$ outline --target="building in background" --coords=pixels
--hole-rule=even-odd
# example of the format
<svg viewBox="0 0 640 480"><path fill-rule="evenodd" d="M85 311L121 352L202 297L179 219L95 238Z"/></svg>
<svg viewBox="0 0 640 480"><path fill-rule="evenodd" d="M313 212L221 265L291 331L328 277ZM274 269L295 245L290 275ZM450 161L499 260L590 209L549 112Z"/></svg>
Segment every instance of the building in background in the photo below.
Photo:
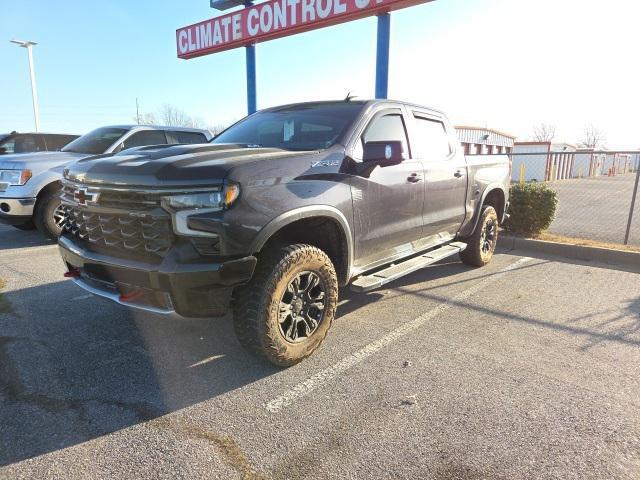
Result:
<svg viewBox="0 0 640 480"><path fill-rule="evenodd" d="M515 142L513 152L513 159L512 180L517 181L521 180L528 181L552 181L573 178L573 171L575 162L576 146L564 143L540 142ZM518 155L518 153L536 154L540 155Z"/></svg>
<svg viewBox="0 0 640 480"><path fill-rule="evenodd" d="M609 175L627 174L634 171L634 165L636 162L635 155L619 153L611 153L606 155L603 169L603 173Z"/></svg>
<svg viewBox="0 0 640 480"><path fill-rule="evenodd" d="M606 154L598 153L594 153L594 148L578 148L575 155L575 159L572 171L572 178L578 178L602 176L605 172Z"/></svg>
<svg viewBox="0 0 640 480"><path fill-rule="evenodd" d="M464 149L464 153L468 155L481 154L507 154L512 152L514 146L515 136L510 135L493 129L479 127L465 126L455 126L460 141Z"/></svg>

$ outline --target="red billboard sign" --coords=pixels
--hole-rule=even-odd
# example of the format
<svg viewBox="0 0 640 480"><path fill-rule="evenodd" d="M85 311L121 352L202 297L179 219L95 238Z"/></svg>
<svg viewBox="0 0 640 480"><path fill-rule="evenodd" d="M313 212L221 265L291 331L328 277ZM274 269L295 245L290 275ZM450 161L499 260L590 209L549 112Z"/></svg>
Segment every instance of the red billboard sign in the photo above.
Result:
<svg viewBox="0 0 640 480"><path fill-rule="evenodd" d="M428 2L433 0L270 0L250 7L176 30L177 57L186 59L227 50L245 45L269 40L374 15Z"/></svg>

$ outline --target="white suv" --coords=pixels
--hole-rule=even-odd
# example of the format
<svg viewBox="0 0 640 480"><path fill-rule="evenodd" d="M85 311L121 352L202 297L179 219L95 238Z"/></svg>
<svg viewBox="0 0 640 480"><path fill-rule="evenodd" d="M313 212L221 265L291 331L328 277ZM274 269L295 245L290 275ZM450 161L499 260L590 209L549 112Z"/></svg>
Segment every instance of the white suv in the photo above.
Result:
<svg viewBox="0 0 640 480"><path fill-rule="evenodd" d="M38 228L48 239L55 240L60 235L62 218L60 210L60 183L64 167L87 156L116 153L126 149L152 145L207 143L211 138L211 133L207 130L188 128L130 125L100 127L76 139L57 152L41 152L29 154L4 155L0 157L0 223L9 224L23 230Z"/></svg>

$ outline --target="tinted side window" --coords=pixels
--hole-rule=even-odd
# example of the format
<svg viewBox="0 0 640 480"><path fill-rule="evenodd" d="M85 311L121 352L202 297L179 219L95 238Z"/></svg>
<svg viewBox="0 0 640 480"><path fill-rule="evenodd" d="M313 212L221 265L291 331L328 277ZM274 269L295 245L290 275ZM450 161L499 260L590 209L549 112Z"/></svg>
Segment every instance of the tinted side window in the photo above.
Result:
<svg viewBox="0 0 640 480"><path fill-rule="evenodd" d="M77 136L63 135L44 135L44 139L46 143L47 150L52 151L60 150L64 146L72 141L77 138Z"/></svg>
<svg viewBox="0 0 640 480"><path fill-rule="evenodd" d="M362 138L363 143L374 141L398 141L402 142L404 152L408 153L408 146L406 131L403 119L400 114L387 114L376 118L370 123Z"/></svg>
<svg viewBox="0 0 640 480"><path fill-rule="evenodd" d="M134 134L125 141L123 148L125 149L140 146L167 144L167 140L164 131L158 130L144 130L146 131L141 131Z"/></svg>
<svg viewBox="0 0 640 480"><path fill-rule="evenodd" d="M413 152L415 157L430 160L442 160L449 156L452 152L448 137L443 122L432 120L423 117L415 116L416 134L412 141Z"/></svg>
<svg viewBox="0 0 640 480"><path fill-rule="evenodd" d="M178 143L186 144L190 144L207 143L207 140L204 134L195 132L175 131L172 132Z"/></svg>
<svg viewBox="0 0 640 480"><path fill-rule="evenodd" d="M35 152L39 150L37 142L37 139L30 135L21 135L15 138L15 142L14 153L22 153Z"/></svg>

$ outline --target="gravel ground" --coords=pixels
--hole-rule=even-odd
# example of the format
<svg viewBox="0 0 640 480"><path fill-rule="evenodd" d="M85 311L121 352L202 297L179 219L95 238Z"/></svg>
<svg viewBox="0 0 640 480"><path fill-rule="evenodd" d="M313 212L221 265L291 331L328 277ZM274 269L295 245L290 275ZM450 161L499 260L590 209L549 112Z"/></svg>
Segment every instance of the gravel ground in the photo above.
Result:
<svg viewBox="0 0 640 480"><path fill-rule="evenodd" d="M79 479L108 478L183 478L364 479L368 478L431 479L640 479L640 285L638 273L553 258L524 258L515 252L499 254L488 267L475 271L455 261L431 267L367 295L342 292L338 317L322 349L304 363L283 371L253 360L236 342L229 318L207 321L177 321L135 312L87 295L62 277L63 269L55 246L42 246L37 235L0 227L0 277L6 281L2 296L8 307L0 312L0 478Z"/></svg>
<svg viewBox="0 0 640 480"><path fill-rule="evenodd" d="M622 244L624 240L632 198L632 194L635 181L635 173L613 177L599 177L565 180L548 183L551 188L557 191L559 200L559 205L556 217L548 232L558 235ZM640 195L636 202L629 243L633 245L640 245Z"/></svg>

